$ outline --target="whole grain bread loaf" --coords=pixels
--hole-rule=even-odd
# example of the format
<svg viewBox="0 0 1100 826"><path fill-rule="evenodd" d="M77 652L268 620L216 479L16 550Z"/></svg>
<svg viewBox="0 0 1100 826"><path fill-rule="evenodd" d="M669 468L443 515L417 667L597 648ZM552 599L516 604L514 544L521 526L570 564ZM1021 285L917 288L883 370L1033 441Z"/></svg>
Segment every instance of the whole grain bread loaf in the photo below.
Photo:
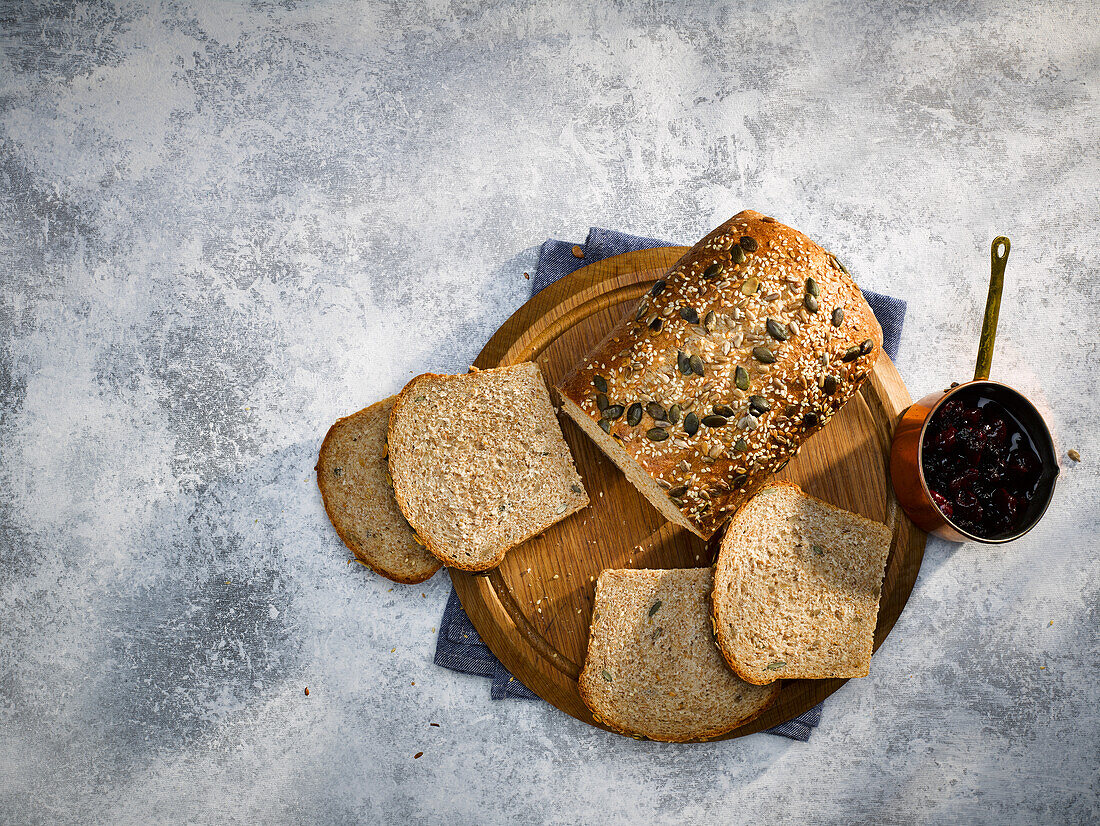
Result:
<svg viewBox="0 0 1100 826"><path fill-rule="evenodd" d="M334 423L323 440L316 467L317 481L327 513L339 536L359 561L383 576L396 582L410 584L426 581L443 565L424 548L398 508L389 479L386 440L386 432L395 396L387 398Z"/></svg>
<svg viewBox="0 0 1100 826"><path fill-rule="evenodd" d="M713 600L715 638L724 657L742 679L761 686L785 678L848 678L868 675L884 572L892 534L887 526L805 495L795 484L773 481L734 515L722 541L715 569Z"/></svg>
<svg viewBox="0 0 1100 826"><path fill-rule="evenodd" d="M490 570L501 562L508 550L586 506L589 500L564 438L539 367L532 362L460 375L421 374L407 384L394 404L389 421L389 465L398 506L430 551L448 566L470 571Z"/></svg>
<svg viewBox="0 0 1100 826"><path fill-rule="evenodd" d="M706 236L684 255L559 385L564 411L580 425L665 516L707 539L795 453L802 442L829 421L869 373L881 350L882 332L871 309L839 260L801 233L756 212L744 210Z"/></svg>
<svg viewBox="0 0 1100 826"><path fill-rule="evenodd" d="M579 680L580 695L598 721L622 733L656 740L677 742L714 737L728 732L755 717L776 699L778 686L761 687L742 681L730 670L718 650L713 637L710 618L711 568L660 570L604 570L599 577L586 659Z"/></svg>

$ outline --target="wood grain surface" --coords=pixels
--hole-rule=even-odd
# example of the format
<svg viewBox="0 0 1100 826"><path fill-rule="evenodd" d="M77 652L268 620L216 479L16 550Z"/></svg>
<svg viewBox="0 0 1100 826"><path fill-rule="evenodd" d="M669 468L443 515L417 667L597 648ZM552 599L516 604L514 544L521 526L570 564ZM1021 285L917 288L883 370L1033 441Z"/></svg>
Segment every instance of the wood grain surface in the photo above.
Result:
<svg viewBox="0 0 1100 826"><path fill-rule="evenodd" d="M450 572L461 602L483 640L517 679L567 714L599 727L578 694L576 681L585 656L596 578L604 568L673 568L711 565L718 537L709 544L664 519L574 423L561 416L562 428L593 504L510 552L500 566L484 576ZM891 360L882 353L871 375L830 424L804 444L800 452L777 477L792 481L819 498L889 525L894 530L874 644L877 650L897 620L912 589L923 556L925 535L908 520L894 499L887 472L892 431L911 399ZM596 262L548 286L524 305L492 337L474 364L483 369L534 359L543 368L555 405L560 402L552 387L688 248L671 247L624 254ZM840 687L845 680L784 680L777 703L754 720L724 737L738 737L772 727L808 710Z"/></svg>

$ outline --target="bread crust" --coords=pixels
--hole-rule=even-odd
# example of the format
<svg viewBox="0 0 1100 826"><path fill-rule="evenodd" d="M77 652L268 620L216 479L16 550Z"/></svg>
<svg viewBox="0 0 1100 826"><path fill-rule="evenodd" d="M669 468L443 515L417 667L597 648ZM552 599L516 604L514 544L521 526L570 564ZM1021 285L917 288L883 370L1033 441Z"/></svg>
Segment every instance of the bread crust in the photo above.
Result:
<svg viewBox="0 0 1100 826"><path fill-rule="evenodd" d="M357 541L358 533L348 526L337 499L336 482L331 470L335 463L333 454L338 450L343 428L367 420L386 415L386 407L392 404L395 397L389 397L373 404L353 414L338 419L327 431L318 453L318 461L315 468L317 483L327 515L341 540L354 555L359 562L385 578L400 584L418 584L429 579L443 566L437 559L427 564L411 565L408 569L419 569L419 573L410 574L394 566L387 565L379 556L371 555L368 547ZM380 495L386 493L392 494L392 486L380 479ZM415 533L410 526L404 525L408 531L415 540ZM427 562L421 553L418 563ZM386 429L388 433L388 415Z"/></svg>
<svg viewBox="0 0 1100 826"><path fill-rule="evenodd" d="M743 211L710 233L675 263L656 285L558 385L559 392L581 409L564 408L574 419L583 414L598 423L603 418L597 376L609 406L640 404L644 411L637 425L624 415L608 422L609 435L595 434L596 443L612 455L607 446L613 439L666 493L667 505L679 509L695 533L706 540L797 451L801 443L827 424L869 374L882 349L882 330L856 284L835 257L799 232L753 211ZM726 407L726 424L712 427L700 423L694 435L686 430L689 407L699 422ZM653 401L666 413L667 427L648 411ZM770 365L754 354L765 346L776 359ZM655 442L649 433L656 428L666 430L668 437ZM676 423L666 412L675 404L680 408ZM843 310L838 325L833 322L835 308ZM752 403L762 398L767 411ZM738 366L745 371L739 387Z"/></svg>

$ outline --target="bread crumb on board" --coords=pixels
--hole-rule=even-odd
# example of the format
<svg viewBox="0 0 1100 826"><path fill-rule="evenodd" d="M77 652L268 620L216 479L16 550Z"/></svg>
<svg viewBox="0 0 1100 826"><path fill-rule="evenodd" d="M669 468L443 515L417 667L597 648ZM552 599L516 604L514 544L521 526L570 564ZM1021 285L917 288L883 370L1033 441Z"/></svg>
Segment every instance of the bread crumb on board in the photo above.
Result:
<svg viewBox="0 0 1100 826"><path fill-rule="evenodd" d="M1080 463L1081 459L1080 453L1075 449L1071 449L1067 451L1067 455L1070 459L1076 463Z"/></svg>

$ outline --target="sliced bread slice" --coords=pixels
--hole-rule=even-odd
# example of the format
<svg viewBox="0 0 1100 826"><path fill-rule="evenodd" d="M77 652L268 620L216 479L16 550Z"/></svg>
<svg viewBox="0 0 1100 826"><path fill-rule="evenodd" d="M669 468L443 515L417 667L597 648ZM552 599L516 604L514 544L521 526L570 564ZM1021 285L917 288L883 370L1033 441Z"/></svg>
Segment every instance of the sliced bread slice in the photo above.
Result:
<svg viewBox="0 0 1100 826"><path fill-rule="evenodd" d="M564 438L539 367L531 362L461 375L424 374L413 379L402 391L392 410L389 427L389 464L398 505L429 550L448 566L470 571L488 570L500 564L508 550L589 504L589 500Z"/></svg>
<svg viewBox="0 0 1100 826"><path fill-rule="evenodd" d="M782 678L848 678L868 675L885 566L892 539L889 527L818 500L791 483L777 482L768 484L733 516L719 549L713 599L716 638L725 659L740 677L761 686Z"/></svg>
<svg viewBox="0 0 1100 826"><path fill-rule="evenodd" d="M357 559L381 575L396 582L408 584L424 582L443 565L419 543L414 532L398 508L389 480L386 444L386 434L391 409L396 399L394 395L339 420L330 428L322 443L316 468L317 480L326 511L338 534Z"/></svg>
<svg viewBox="0 0 1100 826"><path fill-rule="evenodd" d="M597 720L620 733L672 743L720 736L751 720L773 702L779 691L779 686L760 687L743 682L729 669L716 647L712 632L709 597L713 583L711 568L662 570L604 570L597 580L595 605L586 658L579 680L580 695Z"/></svg>

